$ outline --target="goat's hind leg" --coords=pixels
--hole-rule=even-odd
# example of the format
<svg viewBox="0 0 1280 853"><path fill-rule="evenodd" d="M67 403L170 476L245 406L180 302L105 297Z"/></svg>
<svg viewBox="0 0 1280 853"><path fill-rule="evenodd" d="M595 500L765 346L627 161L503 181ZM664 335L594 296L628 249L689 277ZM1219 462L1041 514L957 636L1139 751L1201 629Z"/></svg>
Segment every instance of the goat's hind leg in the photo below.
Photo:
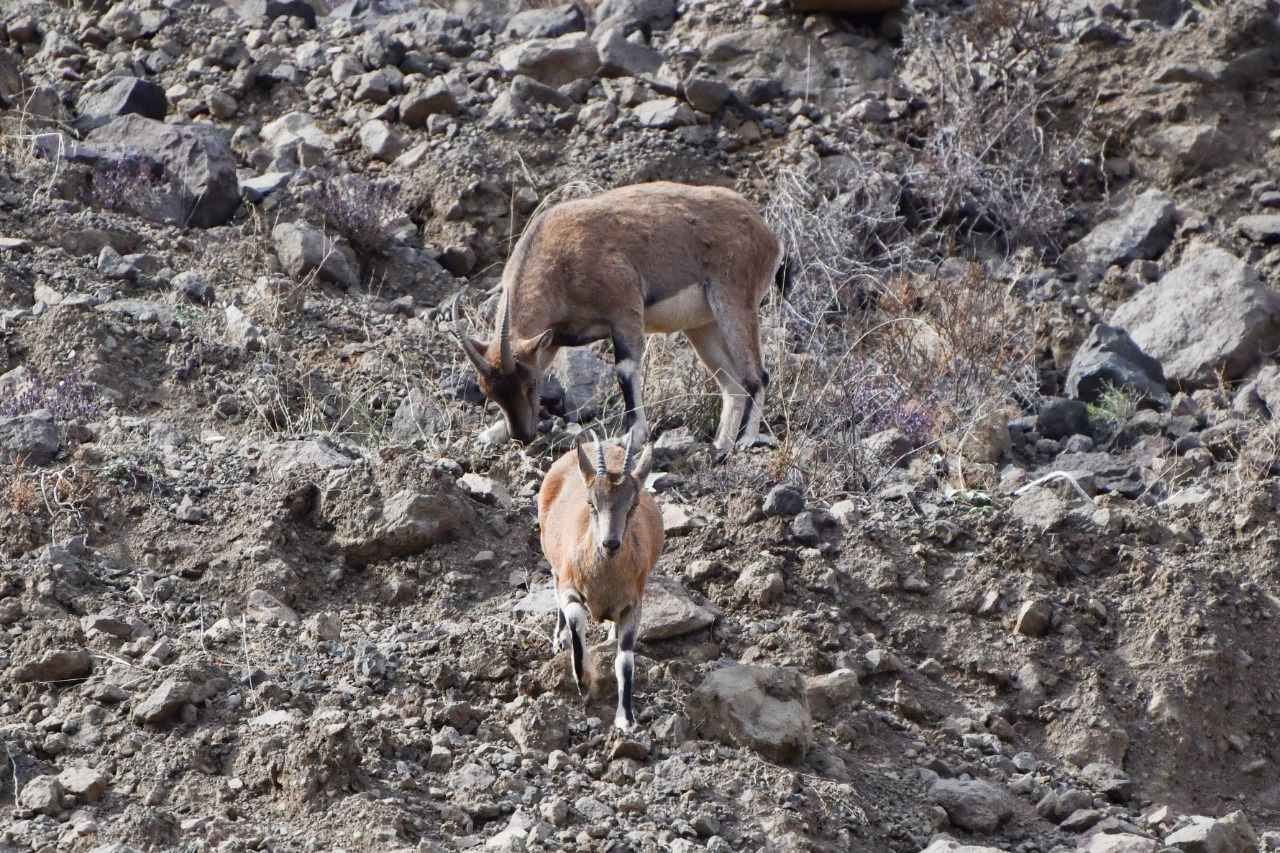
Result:
<svg viewBox="0 0 1280 853"><path fill-rule="evenodd" d="M720 389L722 402L719 424L714 442L714 446L719 457L723 458L732 451L746 412L750 397L737 376L737 368L719 328L713 323L694 329L686 330L685 334L701 361L712 375Z"/></svg>
<svg viewBox="0 0 1280 853"><path fill-rule="evenodd" d="M617 651L615 661L615 674L618 686L618 702L615 718L615 726L622 731L628 731L635 726L635 717L633 705L634 679L634 649L640 622L641 607L638 602L626 611L616 622L617 640Z"/></svg>
<svg viewBox="0 0 1280 853"><path fill-rule="evenodd" d="M567 626L573 674L575 686L581 696L585 678L587 612L577 591L570 589L558 591L560 615L559 619L563 619Z"/></svg>

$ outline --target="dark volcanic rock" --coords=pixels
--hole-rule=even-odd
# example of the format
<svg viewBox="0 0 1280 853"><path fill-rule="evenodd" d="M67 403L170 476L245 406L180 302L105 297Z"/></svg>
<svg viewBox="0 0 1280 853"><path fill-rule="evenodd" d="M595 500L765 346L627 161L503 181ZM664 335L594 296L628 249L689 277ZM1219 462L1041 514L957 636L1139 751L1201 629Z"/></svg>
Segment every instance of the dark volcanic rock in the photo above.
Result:
<svg viewBox="0 0 1280 853"><path fill-rule="evenodd" d="M1096 402L1109 385L1132 391L1163 406L1167 406L1170 400L1160 362L1145 353L1124 330L1099 323L1093 328L1085 342L1075 354L1068 372L1065 390L1069 397L1087 402Z"/></svg>
<svg viewBox="0 0 1280 853"><path fill-rule="evenodd" d="M75 127L83 133L105 124L115 117L133 114L156 120L163 120L169 109L168 99L160 86L150 81L127 76L105 78L88 87L77 103L76 111L79 115L75 122Z"/></svg>
<svg viewBox="0 0 1280 853"><path fill-rule="evenodd" d="M127 115L113 119L89 133L88 142L97 152L96 170L128 170L127 160L137 161L140 157L158 165L163 173L149 180L146 186L134 186L134 200L140 214L157 221L170 221L198 227L210 227L223 224L232 216L241 203L236 166L225 131L212 125L200 124L167 124L137 115Z"/></svg>

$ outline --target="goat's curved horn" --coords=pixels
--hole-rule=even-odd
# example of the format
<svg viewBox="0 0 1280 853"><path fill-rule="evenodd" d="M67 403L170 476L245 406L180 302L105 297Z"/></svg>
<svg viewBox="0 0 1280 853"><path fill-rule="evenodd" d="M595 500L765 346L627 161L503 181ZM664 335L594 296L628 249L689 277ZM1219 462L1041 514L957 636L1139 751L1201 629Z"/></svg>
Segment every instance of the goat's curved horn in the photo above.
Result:
<svg viewBox="0 0 1280 853"><path fill-rule="evenodd" d="M634 460L634 449L633 444L634 434L634 430L629 430L627 436L625 447L623 470L623 475L629 475L632 469Z"/></svg>
<svg viewBox="0 0 1280 853"><path fill-rule="evenodd" d="M591 434L595 442L597 455L596 464L596 468L597 476L605 476L607 473L607 469L604 445L603 441L593 429Z"/></svg>
<svg viewBox="0 0 1280 853"><path fill-rule="evenodd" d="M483 355L467 335L463 332L458 314L458 306L464 292L460 289L452 300L449 325L450 331L457 340L464 352L477 370L483 373L491 371L491 367Z"/></svg>
<svg viewBox="0 0 1280 853"><path fill-rule="evenodd" d="M500 340L500 362L503 373L510 373L514 371L514 359L512 347L510 324L510 319L512 304L512 296L507 292L502 307L502 314L499 334Z"/></svg>

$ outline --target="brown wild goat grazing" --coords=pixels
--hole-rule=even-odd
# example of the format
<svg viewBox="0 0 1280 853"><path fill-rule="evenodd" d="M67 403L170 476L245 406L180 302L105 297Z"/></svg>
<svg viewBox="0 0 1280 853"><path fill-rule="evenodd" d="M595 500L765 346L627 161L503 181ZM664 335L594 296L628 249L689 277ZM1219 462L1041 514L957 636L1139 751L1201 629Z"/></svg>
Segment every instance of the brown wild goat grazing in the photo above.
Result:
<svg viewBox="0 0 1280 853"><path fill-rule="evenodd" d="M762 363L758 310L772 279L783 274L781 245L753 205L736 192L725 188L656 182L628 186L551 207L531 222L517 243L504 270L500 305L492 338L486 343L466 337L457 325L457 301L453 306L454 332L476 370L484 395L502 408L507 436L527 443L535 437L540 413L539 387L545 371L559 349L610 338L625 408L624 426L643 442L648 436L639 372L643 359L646 334L683 332L721 389L722 406L715 446L721 454L750 445L758 434L767 375Z"/></svg>
<svg viewBox="0 0 1280 853"><path fill-rule="evenodd" d="M559 610L551 648L555 654L568 642L575 685L582 691L587 645L587 618L612 622L618 648L614 664L619 696L614 725L625 731L633 726L634 647L638 634L645 583L661 552L664 540L661 514L654 499L643 487L652 462L652 446L647 444L637 461L633 453L633 432L628 434L625 449L596 440L590 449L582 442L559 458L547 472L539 492L538 505L542 548L553 569Z"/></svg>

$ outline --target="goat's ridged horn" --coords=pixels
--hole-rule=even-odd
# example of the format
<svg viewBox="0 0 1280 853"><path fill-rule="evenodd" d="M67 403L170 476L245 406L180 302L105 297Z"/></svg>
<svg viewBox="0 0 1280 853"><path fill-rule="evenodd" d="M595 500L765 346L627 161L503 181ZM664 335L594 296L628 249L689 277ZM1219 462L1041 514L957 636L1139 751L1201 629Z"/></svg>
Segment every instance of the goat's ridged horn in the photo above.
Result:
<svg viewBox="0 0 1280 853"><path fill-rule="evenodd" d="M452 301L450 320L450 330L459 343L464 352L477 370L483 373L490 371L491 367L483 355L467 335L463 332L458 314L458 306L464 292L460 289Z"/></svg>
<svg viewBox="0 0 1280 853"><path fill-rule="evenodd" d="M597 456L596 465L597 476L607 476L607 469L604 445L603 440L592 430L592 436L596 445Z"/></svg>
<svg viewBox="0 0 1280 853"><path fill-rule="evenodd" d="M510 319L512 304L511 294L507 293L502 308L502 315L499 335L500 339L500 362L503 373L512 373L514 369L514 359L512 349L510 326Z"/></svg>
<svg viewBox="0 0 1280 853"><path fill-rule="evenodd" d="M634 430L629 430L627 436L625 447L623 470L623 475L629 475L632 470L634 459L634 449L633 444L634 434Z"/></svg>

